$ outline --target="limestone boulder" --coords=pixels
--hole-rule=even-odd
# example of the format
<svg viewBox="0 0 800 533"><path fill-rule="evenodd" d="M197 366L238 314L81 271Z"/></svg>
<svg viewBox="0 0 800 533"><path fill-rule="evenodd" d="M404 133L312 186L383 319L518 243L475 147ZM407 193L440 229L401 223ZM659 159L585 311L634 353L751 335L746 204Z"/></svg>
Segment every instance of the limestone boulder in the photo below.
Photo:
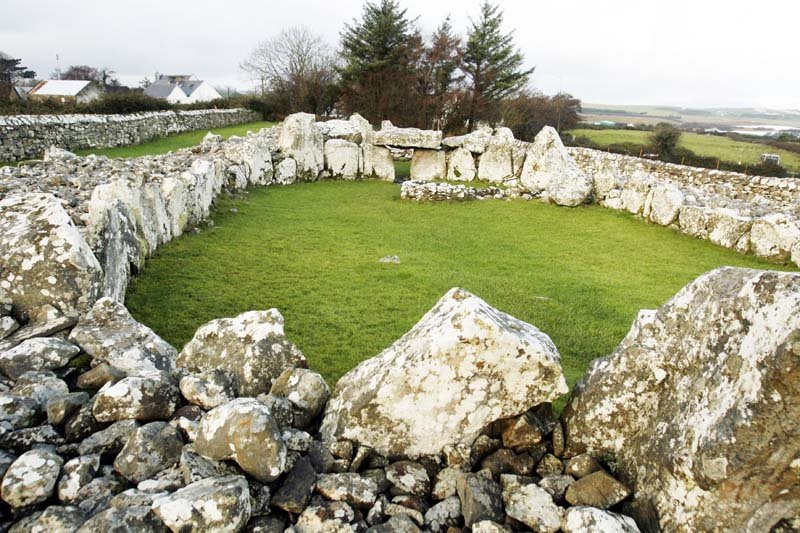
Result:
<svg viewBox="0 0 800 533"><path fill-rule="evenodd" d="M374 448L385 455L414 457L440 453L446 446L461 444L470 445L484 428L494 421L518 415L541 403L552 401L567 391L558 353L549 337L534 327L494 308L479 298L462 289L454 288L445 295L412 329L382 353L360 364L341 379L327 408L321 431L327 439L346 438Z"/></svg>
<svg viewBox="0 0 800 533"><path fill-rule="evenodd" d="M593 183L591 179L576 163L564 146L556 130L550 127L544 127L537 135L525 158L520 177L521 186L534 194L538 194L558 205L573 207L580 205L588 201L592 195Z"/></svg>
<svg viewBox="0 0 800 533"><path fill-rule="evenodd" d="M241 476L228 476L204 479L191 484L171 494L155 500L152 505L153 511L172 532L195 531L236 532L244 529L251 515L250 493L246 479Z"/></svg>
<svg viewBox="0 0 800 533"><path fill-rule="evenodd" d="M652 222L664 226L668 226L674 223L678 218L679 213L685 199L685 195L678 187L670 185L659 185L653 189L650 201L651 203L649 217Z"/></svg>
<svg viewBox="0 0 800 533"><path fill-rule="evenodd" d="M423 130L416 128L401 128L392 126L388 124L380 130L375 133L374 144L382 146L389 146L397 148L403 148L426 149L437 150L441 147L442 135L442 131L427 130Z"/></svg>
<svg viewBox="0 0 800 533"><path fill-rule="evenodd" d="M372 124L360 114L356 113L350 116L349 120L353 126L361 135L361 139L360 143L365 147L370 145L374 145L375 133Z"/></svg>
<svg viewBox="0 0 800 533"><path fill-rule="evenodd" d="M478 155L483 154L492 138L493 132L492 128L484 126L468 134L459 136L451 137L443 139L442 144L444 147L454 149L459 148L463 148L472 153Z"/></svg>
<svg viewBox="0 0 800 533"><path fill-rule="evenodd" d="M622 481L633 488L635 501L655 507L664 531L767 531L780 520L797 516L800 509L798 458L800 448L800 274L743 269L726 267L707 273L688 285L657 311L641 311L629 333L611 356L593 362L583 380L577 385L563 416L569 456L587 452L614 464ZM580 480L578 484L601 473L596 472Z"/></svg>
<svg viewBox="0 0 800 533"><path fill-rule="evenodd" d="M37 337L25 341L10 350L0 353L0 367L5 375L13 379L17 379L27 371L50 370L58 369L68 364L70 360L80 352L80 348L69 342L57 337Z"/></svg>
<svg viewBox="0 0 800 533"><path fill-rule="evenodd" d="M749 216L728 208L718 208L713 210L708 219L708 239L715 244L728 248L735 249L743 253L748 253L750 244L750 237L749 233L753 223L753 219Z"/></svg>
<svg viewBox="0 0 800 533"><path fill-rule="evenodd" d="M323 135L315 123L315 116L307 113L296 113L287 117L283 122L278 140L278 148L286 155L292 158L298 164L296 169L298 178L303 181L313 181L317 179L319 174L324 168Z"/></svg>
<svg viewBox="0 0 800 533"><path fill-rule="evenodd" d="M800 224L798 220L789 215L781 213L771 213L754 221L750 230L750 241L752 252L758 256L783 261L788 260L791 256L791 250L800 240Z"/></svg>
<svg viewBox="0 0 800 533"><path fill-rule="evenodd" d="M335 138L327 141L324 146L325 168L330 171L332 178L337 179L353 180L360 177L362 169L361 149L358 144L343 139Z"/></svg>
<svg viewBox="0 0 800 533"><path fill-rule="evenodd" d="M267 406L261 402L252 398L240 398L209 411L202 418L195 443L197 453L216 460L233 460L246 472L261 482L269 482L274 480L286 470L287 450L279 429Z"/></svg>
<svg viewBox="0 0 800 533"><path fill-rule="evenodd" d="M284 336L283 316L275 309L264 311L250 311L234 317L214 320L200 327L190 342L186 344L177 359L177 365L195 373L200 373L208 370L221 369L230 374L240 395L254 397L260 394L269 392L273 382L286 368L308 366L301 351Z"/></svg>
<svg viewBox="0 0 800 533"><path fill-rule="evenodd" d="M294 183L298 178L298 164L293 158L285 158L277 164L275 171L274 178L275 183L282 185L289 185Z"/></svg>
<svg viewBox="0 0 800 533"><path fill-rule="evenodd" d="M363 166L363 176L366 178L373 178L393 182L395 179L395 173L394 160L391 152L388 148L369 144L362 144Z"/></svg>
<svg viewBox="0 0 800 533"><path fill-rule="evenodd" d="M171 373L176 367L177 350L157 335L149 328L138 322L132 317L124 305L107 296L97 301L86 316L82 317L70 334L69 339L78 345L97 362L104 362L130 376L158 376L164 373Z"/></svg>
<svg viewBox="0 0 800 533"><path fill-rule="evenodd" d="M165 420L172 416L176 408L178 396L177 387L168 379L145 377L126 377L114 383L108 383L100 389L94 399L92 410L95 419L100 422L111 422L129 419L142 421Z"/></svg>
<svg viewBox="0 0 800 533"><path fill-rule="evenodd" d="M504 138L494 137L488 144L483 154L480 156L477 174L478 178L493 183L504 183L514 178L512 148L511 144Z"/></svg>
<svg viewBox="0 0 800 533"><path fill-rule="evenodd" d="M0 283L0 304L13 304L16 311L23 314L45 305L51 305L67 316L76 317L88 310L101 293L103 286L103 272L100 264L86 241L57 198L49 194L27 193L10 195L0 200L0 255L3 259Z"/></svg>
<svg viewBox="0 0 800 533"><path fill-rule="evenodd" d="M294 426L302 428L308 427L322 411L330 397L330 389L321 375L308 369L298 368L288 368L281 373L272 386L270 394L274 396L287 398L292 403Z"/></svg>
<svg viewBox="0 0 800 533"><path fill-rule="evenodd" d="M652 191L657 182L653 176L642 171L636 171L624 182L620 197L622 204L622 208L635 215L649 218L651 209L652 199Z"/></svg>
<svg viewBox="0 0 800 533"><path fill-rule="evenodd" d="M412 180L428 181L445 179L446 175L446 156L444 152L439 150L415 149L413 152L410 172Z"/></svg>
<svg viewBox="0 0 800 533"><path fill-rule="evenodd" d="M48 499L53 492L64 460L54 452L43 448L29 451L18 457L8 468L0 485L0 494L5 502L14 508L20 508L40 503Z"/></svg>
<svg viewBox="0 0 800 533"><path fill-rule="evenodd" d="M138 238L135 219L129 207L118 199L109 201L96 198L94 193L88 204L89 218L87 225L87 239L105 273L102 295L123 303L130 276L143 266L145 252Z"/></svg>
<svg viewBox="0 0 800 533"><path fill-rule="evenodd" d="M474 157L470 151L464 148L458 148L447 154L447 181L471 181L476 178L477 172Z"/></svg>
<svg viewBox="0 0 800 533"><path fill-rule="evenodd" d="M361 127L356 121L350 120L335 119L316 123L317 128L321 131L326 142L332 139L343 140L352 143L358 144L362 143L363 138L362 134Z"/></svg>
<svg viewBox="0 0 800 533"><path fill-rule="evenodd" d="M181 456L183 441L178 430L165 422L153 422L137 428L133 431L127 442L114 461L114 469L132 483L138 483L146 480L177 463Z"/></svg>
<svg viewBox="0 0 800 533"><path fill-rule="evenodd" d="M564 533L593 533L601 531L605 533L639 533L639 529L632 518L622 515L602 510L597 508L584 506L576 506L568 509L565 513L561 528Z"/></svg>
<svg viewBox="0 0 800 533"><path fill-rule="evenodd" d="M221 144L221 151L226 160L233 164L228 167L233 166L240 170L244 178L244 183L237 188L245 188L248 184L259 185L266 184L272 178L273 166L270 150L261 143L255 141L251 138L234 137Z"/></svg>

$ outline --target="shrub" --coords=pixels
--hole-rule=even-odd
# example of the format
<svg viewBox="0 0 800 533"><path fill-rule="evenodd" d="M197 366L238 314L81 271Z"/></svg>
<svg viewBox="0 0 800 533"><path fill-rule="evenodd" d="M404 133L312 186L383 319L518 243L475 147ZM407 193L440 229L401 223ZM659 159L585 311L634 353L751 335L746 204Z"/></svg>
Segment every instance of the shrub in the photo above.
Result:
<svg viewBox="0 0 800 533"><path fill-rule="evenodd" d="M130 92L126 93L109 93L92 102L78 106L79 112L94 114L127 114L141 112L159 111L168 110L174 107L166 101L150 97L139 92Z"/></svg>
<svg viewBox="0 0 800 533"><path fill-rule="evenodd" d="M667 160L673 157L676 153L677 147L681 136L681 132L669 123L659 123L649 138L652 149L659 155L662 160Z"/></svg>

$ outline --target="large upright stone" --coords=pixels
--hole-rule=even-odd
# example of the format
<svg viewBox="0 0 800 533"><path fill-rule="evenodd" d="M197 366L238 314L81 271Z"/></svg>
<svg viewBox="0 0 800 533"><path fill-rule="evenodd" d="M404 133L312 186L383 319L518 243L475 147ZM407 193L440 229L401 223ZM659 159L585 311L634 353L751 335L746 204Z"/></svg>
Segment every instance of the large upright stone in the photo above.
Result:
<svg viewBox="0 0 800 533"><path fill-rule="evenodd" d="M423 130L416 128L401 128L388 125L375 133L374 145L389 146L399 148L416 148L437 150L441 147L442 135L442 131L428 130Z"/></svg>
<svg viewBox="0 0 800 533"><path fill-rule="evenodd" d="M792 247L800 241L800 221L788 215L780 213L772 213L754 221L750 231L750 240L753 253L759 256L784 261L790 259Z"/></svg>
<svg viewBox="0 0 800 533"><path fill-rule="evenodd" d="M447 154L447 181L471 181L475 178L477 173L474 158L471 152L464 148L458 148Z"/></svg>
<svg viewBox="0 0 800 533"><path fill-rule="evenodd" d="M556 204L572 207L583 204L591 197L593 185L592 181L579 167L564 146L556 130L546 125L537 135L525 159L520 178L522 186L535 194L539 194Z"/></svg>
<svg viewBox="0 0 800 533"><path fill-rule="evenodd" d="M395 170L393 157L390 150L385 147L368 144L362 145L363 155L363 176L366 178L373 178L393 182L395 179Z"/></svg>
<svg viewBox="0 0 800 533"><path fill-rule="evenodd" d="M137 235L136 222L129 207L120 200L109 201L95 198L94 194L88 205L89 219L87 226L87 239L105 273L102 295L110 297L119 302L123 302L131 274L140 269L144 262L144 251Z"/></svg>
<svg viewBox="0 0 800 533"><path fill-rule="evenodd" d="M325 168L331 173L331 177L338 179L352 180L360 177L362 169L361 149L358 144L346 140L335 138L327 141L324 146Z"/></svg>
<svg viewBox="0 0 800 533"><path fill-rule="evenodd" d="M80 320L78 324L70 333L70 340L78 345L98 362L105 362L130 376L154 376L159 374L173 372L178 351L157 335L149 328L138 322L132 317L124 305L110 298L106 297L98 300L87 315Z"/></svg>
<svg viewBox="0 0 800 533"><path fill-rule="evenodd" d="M517 415L540 403L552 401L567 391L558 353L550 338L533 326L495 309L479 298L461 289L454 287L412 329L382 353L360 364L341 379L327 408L321 431L327 439L346 438L374 448L383 454L414 457L440 453L446 445L471 444L487 425L497 420Z"/></svg>
<svg viewBox="0 0 800 533"><path fill-rule="evenodd" d="M507 138L499 137L493 137L480 157L477 174L478 178L493 183L503 183L514 178L514 174L512 156L512 146Z"/></svg>
<svg viewBox="0 0 800 533"><path fill-rule="evenodd" d="M413 153L410 172L410 176L412 180L421 180L425 181L438 180L443 180L446 176L446 157L444 152L439 150L415 149Z"/></svg>
<svg viewBox="0 0 800 533"><path fill-rule="evenodd" d="M642 311L625 339L611 356L595 361L574 392L564 414L568 455L589 452L614 464L621 479L634 488L634 499L657 509L663 531L768 531L782 519L800 514L800 330L800 274L751 270L726 267L707 273L684 288L658 311Z"/></svg>
<svg viewBox="0 0 800 533"><path fill-rule="evenodd" d="M27 193L10 195L0 200L0 255L2 262L0 269L0 304L13 304L16 312L23 314L45 305L51 305L67 316L76 317L88 310L101 293L103 285L103 270L86 241L58 200L50 194Z"/></svg>
<svg viewBox="0 0 800 533"><path fill-rule="evenodd" d="M283 316L275 309L264 311L250 311L233 318L226 318L214 320L200 327L190 342L186 344L178 357L177 365L196 373L217 368L227 371L235 380L236 388L242 396L254 397L260 394L269 392L273 382L287 367L307 367L305 358L298 348L284 336Z"/></svg>
<svg viewBox="0 0 800 533"><path fill-rule="evenodd" d="M287 116L283 123L278 141L278 148L297 162L297 175L300 180L309 181L315 181L319 174L324 168L323 141L323 134L316 125L314 115L306 113L298 113Z"/></svg>

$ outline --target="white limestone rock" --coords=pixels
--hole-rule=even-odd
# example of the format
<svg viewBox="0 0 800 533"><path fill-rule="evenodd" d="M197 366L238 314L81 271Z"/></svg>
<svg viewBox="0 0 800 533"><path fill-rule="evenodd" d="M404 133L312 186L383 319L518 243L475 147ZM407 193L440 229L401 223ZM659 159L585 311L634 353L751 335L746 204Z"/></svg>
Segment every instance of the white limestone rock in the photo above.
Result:
<svg viewBox="0 0 800 533"><path fill-rule="evenodd" d="M447 148L463 148L474 154L479 155L484 153L488 144L492 140L493 131L491 127L484 126L468 134L464 135L446 138L442 141L442 145Z"/></svg>
<svg viewBox="0 0 800 533"><path fill-rule="evenodd" d="M503 499L507 515L523 523L535 531L545 533L554 533L560 529L563 516L563 510L553 502L552 496L544 489L534 484L522 485L515 484L503 489Z"/></svg>
<svg viewBox="0 0 800 533"><path fill-rule="evenodd" d="M159 517L170 530L176 533L186 531L212 531L221 533L228 532L234 533L243 530L252 513L248 484L244 476L227 476L204 479L191 484L169 495L155 500L152 505L153 512Z"/></svg>
<svg viewBox="0 0 800 533"><path fill-rule="evenodd" d="M80 319L76 327L70 332L69 340L77 344L97 362L104 362L130 376L159 376L164 373L171 373L176 367L177 350L157 335L149 328L138 322L132 317L124 305L108 297L104 297L98 300L87 315Z"/></svg>
<svg viewBox="0 0 800 533"><path fill-rule="evenodd" d="M641 171L635 171L633 175L629 177L623 185L620 197L623 209L635 215L649 218L651 193L656 184L656 180L650 175Z"/></svg>
<svg viewBox="0 0 800 533"><path fill-rule="evenodd" d="M611 356L594 361L583 379L576 387L563 416L569 457L586 452L613 463L621 480L635 488L635 498L653 502L664 531L736 530L767 531L783 518L795 517L800 511L800 499L784 490L797 479L800 425L800 274L723 267L697 278L657 311L641 311L630 332Z"/></svg>
<svg viewBox="0 0 800 533"><path fill-rule="evenodd" d="M278 147L282 152L296 161L298 179L305 181L316 181L320 172L324 169L323 140L323 135L315 123L315 115L306 113L298 113L287 116L283 123L278 140Z"/></svg>
<svg viewBox="0 0 800 533"><path fill-rule="evenodd" d="M362 143L363 139L361 130L362 126L352 118L348 120L337 119L316 123L317 128L321 131L326 142L332 139L344 140L353 143L358 144Z"/></svg>
<svg viewBox="0 0 800 533"><path fill-rule="evenodd" d="M78 503L78 494L80 489L91 481L97 473L100 466L101 457L98 453L94 455L82 455L69 460L64 464L61 476L58 482L57 491L58 499L65 504L73 504Z"/></svg>
<svg viewBox="0 0 800 533"><path fill-rule="evenodd" d="M327 141L324 146L325 168L330 171L332 178L337 179L353 180L359 178L362 170L361 149L356 143L341 139L335 138Z"/></svg>
<svg viewBox="0 0 800 533"><path fill-rule="evenodd" d="M301 351L284 336L284 319L275 308L264 311L249 311L235 317L213 320L199 328L190 342L186 344L177 359L177 365L195 373L221 368L234 378L234 384L240 395L254 397L260 394L269 392L273 382L286 368L308 366Z"/></svg>
<svg viewBox="0 0 800 533"><path fill-rule="evenodd" d="M286 368L274 382L270 391L271 396L283 397L287 398L293 406L295 427L304 428L309 426L323 409L330 397L330 391L327 384L321 375L313 371L302 368Z"/></svg>
<svg viewBox="0 0 800 533"><path fill-rule="evenodd" d="M35 370L54 370L67 365L72 358L80 352L80 348L73 344L57 337L37 337L25 341L10 350L0 353L0 368L6 376L16 379L27 371Z"/></svg>
<svg viewBox="0 0 800 533"><path fill-rule="evenodd" d="M724 208L716 208L710 216L708 227L709 231L708 238L713 243L728 248L734 249L741 243L743 238L747 237L749 245L749 233L753 223L753 219L749 216L743 215L732 209ZM749 250L741 250L744 254Z"/></svg>
<svg viewBox="0 0 800 533"><path fill-rule="evenodd" d="M670 185L660 185L653 188L651 199L651 206L649 216L651 221L663 226L669 226L678 219L680 209L684 202L685 196L683 192L677 187Z"/></svg>
<svg viewBox="0 0 800 533"><path fill-rule="evenodd" d="M593 185L592 179L581 170L567 151L555 129L546 126L537 135L525 159L520 177L521 186L534 194L538 194L558 205L573 207L580 205L588 201L592 195Z"/></svg>
<svg viewBox="0 0 800 533"><path fill-rule="evenodd" d="M776 260L785 261L791 257L791 252L796 243L800 242L800 224L797 219L782 213L772 213L754 220L750 232L750 241L753 253L759 256Z"/></svg>
<svg viewBox="0 0 800 533"><path fill-rule="evenodd" d="M273 169L271 153L268 147L252 138L232 137L221 145L221 151L225 159L242 169L245 180L244 184L237 188L245 188L248 184L259 185L267 184L272 177Z"/></svg>
<svg viewBox="0 0 800 533"><path fill-rule="evenodd" d="M11 464L3 477L0 492L4 501L14 508L21 508L43 502L49 498L53 492L64 460L54 452L47 449L40 448L29 451L21 455Z"/></svg>
<svg viewBox="0 0 800 533"><path fill-rule="evenodd" d="M410 175L412 180L417 180L428 181L445 179L446 175L446 157L444 152L439 150L415 149L412 156Z"/></svg>
<svg viewBox="0 0 800 533"><path fill-rule="evenodd" d="M639 529L633 519L626 516L592 507L580 506L576 506L566 510L561 528L564 533L594 533L598 532L609 533L639 533Z"/></svg>
<svg viewBox="0 0 800 533"><path fill-rule="evenodd" d="M296 161L291 158L285 158L276 167L274 178L275 183L282 185L289 185L294 183L298 178L298 166Z"/></svg>
<svg viewBox="0 0 800 533"><path fill-rule="evenodd" d="M470 181L474 180L477 174L474 157L470 151L464 148L458 148L447 154L447 181Z"/></svg>
<svg viewBox="0 0 800 533"><path fill-rule="evenodd" d="M191 374L181 378L179 385L182 394L187 401L206 410L212 409L235 399L236 391L233 379L229 373L219 368L215 368L196 374Z"/></svg>
<svg viewBox="0 0 800 533"><path fill-rule="evenodd" d="M447 445L471 444L483 428L493 421L517 415L540 403L552 401L567 391L558 353L549 337L534 327L493 308L479 298L461 289L454 287L412 329L382 353L360 364L341 379L327 408L321 431L326 439L346 438L374 448L383 454L413 457L440 453Z"/></svg>
<svg viewBox="0 0 800 533"><path fill-rule="evenodd" d="M177 464L181 456L183 441L178 430L165 422L160 421L146 424L134 430L123 448L114 460L114 469L130 482L136 484L151 478L160 472Z"/></svg>
<svg viewBox="0 0 800 533"><path fill-rule="evenodd" d="M92 412L96 420L100 422L111 422L129 419L142 421L165 420L172 416L176 408L178 395L177 388L167 379L144 377L126 377L114 383L109 382L98 391L92 407Z"/></svg>
<svg viewBox="0 0 800 533"><path fill-rule="evenodd" d="M58 200L53 195L37 193L12 194L0 200L0 256L3 262L0 272L0 304L13 304L20 313L25 313L45 305L51 305L69 317L75 317L87 311L100 295L103 285L103 272L99 263L86 241Z"/></svg>
<svg viewBox="0 0 800 533"><path fill-rule="evenodd" d="M127 204L119 200L109 201L97 198L94 193L88 205L89 219L87 223L87 239L105 273L102 295L123 303L128 283L132 273L143 267L146 248L141 243L138 236L134 216ZM173 231L178 230L178 235L182 229L173 225Z"/></svg>
<svg viewBox="0 0 800 533"><path fill-rule="evenodd" d="M504 183L514 178L511 144L507 140L503 138L494 137L488 144L483 154L480 156L477 174L478 178L493 183Z"/></svg>
<svg viewBox="0 0 800 533"><path fill-rule="evenodd" d="M399 148L408 148L437 150L441 147L442 135L442 131L427 130L423 130L416 128L400 128L389 125L383 128L375 133L374 144L382 146L387 146Z"/></svg>
<svg viewBox="0 0 800 533"><path fill-rule="evenodd" d="M709 232L709 224L712 217L713 209L702 205L688 204L684 204L680 209L678 221L682 232L698 238L704 239L708 238Z"/></svg>
<svg viewBox="0 0 800 533"><path fill-rule="evenodd" d="M394 160L391 152L388 148L369 144L362 144L363 164L363 176L366 178L373 178L385 181L394 182L396 177L395 172Z"/></svg>
<svg viewBox="0 0 800 533"><path fill-rule="evenodd" d="M247 473L261 482L270 482L276 479L285 471L287 464L287 450L279 428L266 405L254 398L240 398L209 411L203 416L194 445L197 453L216 460L233 460Z"/></svg>

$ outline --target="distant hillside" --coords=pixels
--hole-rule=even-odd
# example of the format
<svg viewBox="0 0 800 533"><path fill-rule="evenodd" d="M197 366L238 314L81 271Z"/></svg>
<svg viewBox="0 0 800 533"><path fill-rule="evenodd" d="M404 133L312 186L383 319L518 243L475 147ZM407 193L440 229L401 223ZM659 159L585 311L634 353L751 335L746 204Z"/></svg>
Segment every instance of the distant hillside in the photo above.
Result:
<svg viewBox="0 0 800 533"><path fill-rule="evenodd" d="M800 110L777 110L753 108L689 108L670 106L654 106L620 105L585 103L582 108L585 122L610 121L619 123L644 124L653 124L659 122L669 122L679 126L690 128L712 128L731 129L746 126L771 126L800 128Z"/></svg>

